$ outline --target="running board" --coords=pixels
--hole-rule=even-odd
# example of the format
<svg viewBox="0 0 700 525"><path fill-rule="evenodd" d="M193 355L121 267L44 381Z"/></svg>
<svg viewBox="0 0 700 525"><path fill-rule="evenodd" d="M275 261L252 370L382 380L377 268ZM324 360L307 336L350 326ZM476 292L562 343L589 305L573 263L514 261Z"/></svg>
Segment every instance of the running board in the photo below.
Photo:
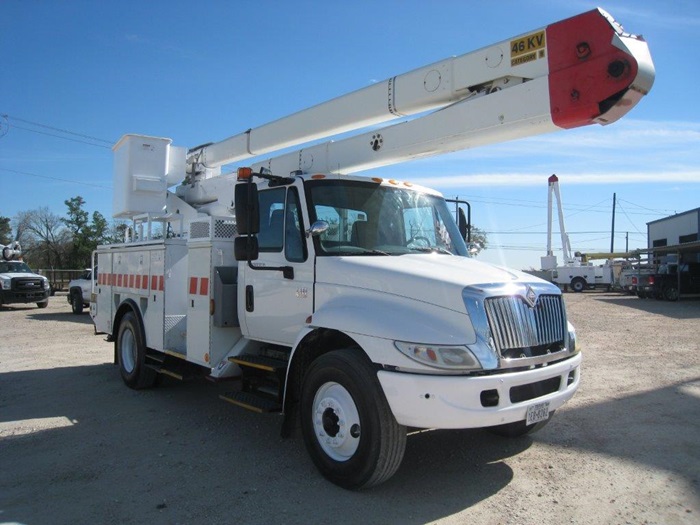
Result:
<svg viewBox="0 0 700 525"><path fill-rule="evenodd" d="M229 357L229 361L237 364L242 367L249 367L268 372L278 373L283 370L286 370L287 362L282 360L264 356L245 354Z"/></svg>
<svg viewBox="0 0 700 525"><path fill-rule="evenodd" d="M243 392L235 391L233 392L228 392L219 396L223 400L238 406L257 413L270 413L281 412L282 408L281 404L271 399L249 392Z"/></svg>

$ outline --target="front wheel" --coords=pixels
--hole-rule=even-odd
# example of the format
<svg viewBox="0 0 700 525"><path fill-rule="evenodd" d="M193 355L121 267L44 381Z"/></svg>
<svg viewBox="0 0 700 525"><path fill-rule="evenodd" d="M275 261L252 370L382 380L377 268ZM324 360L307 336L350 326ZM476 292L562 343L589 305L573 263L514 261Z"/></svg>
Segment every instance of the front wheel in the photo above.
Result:
<svg viewBox="0 0 700 525"><path fill-rule="evenodd" d="M345 349L330 352L321 356L312 363L305 378L301 395L301 424L305 445L314 463L324 477L339 486L350 489L367 488L384 482L396 472L403 458L406 442L406 428L396 422L377 379L376 371L359 349Z"/></svg>
<svg viewBox="0 0 700 525"><path fill-rule="evenodd" d="M72 292L71 297L71 302L72 312L75 314L81 314L83 311L83 303L82 298L80 293L76 292Z"/></svg>
<svg viewBox="0 0 700 525"><path fill-rule="evenodd" d="M38 308L44 308L48 307L48 300L44 300L46 301L38 302L36 303Z"/></svg>
<svg viewBox="0 0 700 525"><path fill-rule="evenodd" d="M125 313L119 326L117 338L115 342L121 376L126 385L134 389L141 389L148 388L154 385L157 375L155 371L147 367L145 363L146 357L146 346L144 337L139 323L133 312Z"/></svg>

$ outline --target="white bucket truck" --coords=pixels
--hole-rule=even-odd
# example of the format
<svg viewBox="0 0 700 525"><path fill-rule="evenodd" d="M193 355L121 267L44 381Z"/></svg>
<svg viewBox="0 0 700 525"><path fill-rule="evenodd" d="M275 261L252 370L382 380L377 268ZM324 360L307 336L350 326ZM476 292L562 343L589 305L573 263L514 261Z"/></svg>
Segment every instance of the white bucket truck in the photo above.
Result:
<svg viewBox="0 0 700 525"><path fill-rule="evenodd" d="M253 411L283 413L283 435L288 435L299 420L306 447L323 476L346 488L368 487L385 481L397 470L403 456L408 428L490 428L502 434L521 435L541 427L577 391L581 358L559 288L523 273L499 268L472 259L464 239L467 225L462 213L456 222L439 192L399 180L351 175L358 171L478 145L594 123L607 124L626 114L650 88L655 74L645 41L626 33L606 12L595 10L488 47L406 73L216 143L185 151L163 138L127 135L115 146L115 216L133 220L125 243L99 247L93 256L100 269L91 306L96 328L114 341L115 358L125 384L133 388L151 387L160 373L180 377L199 371L212 380L239 379L223 398ZM274 156L225 175L221 166L369 126L374 130ZM377 129L378 123L421 113L417 118Z"/></svg>

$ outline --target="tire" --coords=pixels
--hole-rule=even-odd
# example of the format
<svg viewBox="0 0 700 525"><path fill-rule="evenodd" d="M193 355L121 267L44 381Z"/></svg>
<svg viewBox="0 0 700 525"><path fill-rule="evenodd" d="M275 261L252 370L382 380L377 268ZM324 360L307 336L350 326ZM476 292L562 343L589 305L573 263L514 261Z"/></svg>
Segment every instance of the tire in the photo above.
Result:
<svg viewBox="0 0 700 525"><path fill-rule="evenodd" d="M133 312L129 312L124 315L119 326L117 338L115 342L120 374L125 384L134 389L143 389L151 387L155 384L157 373L145 365L146 351L145 339L141 326Z"/></svg>
<svg viewBox="0 0 700 525"><path fill-rule="evenodd" d="M344 349L330 352L319 357L311 365L304 379L301 396L301 425L305 445L314 463L323 476L333 483L347 489L367 488L384 482L396 472L403 458L406 442L407 428L397 423L382 392L375 370L360 349Z"/></svg>
<svg viewBox="0 0 700 525"><path fill-rule="evenodd" d="M38 302L36 303L38 308L42 309L48 307L48 300L44 300L46 301Z"/></svg>
<svg viewBox="0 0 700 525"><path fill-rule="evenodd" d="M81 314L83 311L83 303L82 298L80 293L74 291L71 294L71 306L73 314Z"/></svg>
<svg viewBox="0 0 700 525"><path fill-rule="evenodd" d="M499 436L511 438L519 437L539 431L542 428L547 425L554 415L554 411L551 411L547 420L536 423L527 426L524 420L511 423L487 428L488 431Z"/></svg>
<svg viewBox="0 0 700 525"><path fill-rule="evenodd" d="M665 300L672 301L678 301L679 297L678 288L673 285L669 285L664 288L663 292L663 296Z"/></svg>
<svg viewBox="0 0 700 525"><path fill-rule="evenodd" d="M571 288L574 292L579 293L585 290L586 286L586 282L583 278L579 277L575 277L571 282Z"/></svg>

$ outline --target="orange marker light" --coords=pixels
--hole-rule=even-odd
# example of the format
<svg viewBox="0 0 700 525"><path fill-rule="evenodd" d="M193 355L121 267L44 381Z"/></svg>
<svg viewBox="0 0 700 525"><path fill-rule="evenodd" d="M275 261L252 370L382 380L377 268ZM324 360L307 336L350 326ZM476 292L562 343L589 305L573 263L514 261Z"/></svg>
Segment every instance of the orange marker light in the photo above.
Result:
<svg viewBox="0 0 700 525"><path fill-rule="evenodd" d="M237 171L237 176L239 181L244 180L248 180L252 175L252 168L248 167L240 167Z"/></svg>

